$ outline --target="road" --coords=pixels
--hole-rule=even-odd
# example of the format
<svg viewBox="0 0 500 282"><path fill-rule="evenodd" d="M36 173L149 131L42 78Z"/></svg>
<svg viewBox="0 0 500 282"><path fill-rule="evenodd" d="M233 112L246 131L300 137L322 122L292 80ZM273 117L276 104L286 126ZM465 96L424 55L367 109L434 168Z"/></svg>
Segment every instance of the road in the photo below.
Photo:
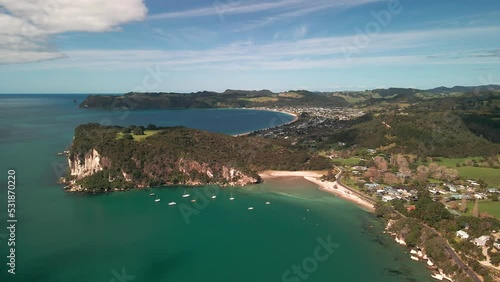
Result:
<svg viewBox="0 0 500 282"><path fill-rule="evenodd" d="M447 242L447 241L438 231L431 227L427 225L422 223L422 225L432 232L438 236L446 242L446 244L444 247L445 251L452 257L457 264L473 281L478 282L482 282L482 281L468 265L464 263L460 257L456 253ZM375 203L374 200L359 192L341 183L340 181L343 171L342 169L337 167L340 172L336 176L336 182L356 194L373 203ZM406 216L402 214L395 210L393 211L397 213L402 217L406 218Z"/></svg>

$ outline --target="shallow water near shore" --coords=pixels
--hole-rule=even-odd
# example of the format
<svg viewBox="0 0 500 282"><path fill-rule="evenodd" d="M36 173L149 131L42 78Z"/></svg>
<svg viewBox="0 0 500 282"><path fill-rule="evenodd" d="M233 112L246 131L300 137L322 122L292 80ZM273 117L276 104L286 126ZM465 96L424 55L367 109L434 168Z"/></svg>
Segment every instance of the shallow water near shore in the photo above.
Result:
<svg viewBox="0 0 500 282"><path fill-rule="evenodd" d="M242 188L191 188L187 191L199 199L195 205L182 196L185 187L160 188L96 195L66 193L55 183L65 161L63 157L54 156L70 144L75 125L87 122L99 122L123 125L135 124L182 125L231 134L236 134L291 121L294 117L284 114L247 110L114 111L78 109L73 99L80 101L85 96L0 96L0 130L6 134L0 136L0 172L7 176L7 169L15 169L17 182L16 275L7 274L7 243L0 236L0 281L80 282L97 281L245 281L431 281L430 274L423 264L412 261L407 253L388 236L382 233L383 226L372 214L320 190L316 185L297 177L270 180L263 184ZM2 183L0 203L0 235L6 234L6 190ZM335 247L325 260L312 262L316 248L329 240ZM294 265L302 268L302 274L293 273ZM162 200L156 204L150 192L154 193ZM177 202L177 206L168 206L171 201Z"/></svg>

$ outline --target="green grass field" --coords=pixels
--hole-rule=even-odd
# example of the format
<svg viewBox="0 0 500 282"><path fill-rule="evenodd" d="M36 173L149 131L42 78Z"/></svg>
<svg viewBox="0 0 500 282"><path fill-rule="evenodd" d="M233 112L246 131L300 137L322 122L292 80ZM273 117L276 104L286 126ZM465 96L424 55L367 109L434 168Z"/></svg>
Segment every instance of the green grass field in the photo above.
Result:
<svg viewBox="0 0 500 282"><path fill-rule="evenodd" d="M348 166L355 166L360 162L360 158L350 158L346 159L334 159L332 160L336 163L340 163L341 165Z"/></svg>
<svg viewBox="0 0 500 282"><path fill-rule="evenodd" d="M153 135L160 131L161 130L145 130L144 133L144 135L139 135L131 134L133 137L135 141L141 141L148 137ZM123 137L123 133L118 133L117 138L119 138L119 139Z"/></svg>
<svg viewBox="0 0 500 282"><path fill-rule="evenodd" d="M480 201L479 205L479 209L480 213L486 213L499 219L500 219L500 202L496 202L484 200L485 201ZM474 203L473 201L468 201L467 206L468 207L467 214L471 215L473 207Z"/></svg>
<svg viewBox="0 0 500 282"><path fill-rule="evenodd" d="M490 186L497 187L500 185L500 169L480 167L460 167L456 168L460 176L477 180L482 179Z"/></svg>
<svg viewBox="0 0 500 282"><path fill-rule="evenodd" d="M473 166L456 167L457 163L463 164L466 160L475 160L479 162L481 159L481 157L470 157L468 158L443 158L437 163L444 166L457 169L461 177L474 179L475 180L483 179L489 186L498 187L500 184L500 169L491 168L485 167L471 167Z"/></svg>
<svg viewBox="0 0 500 282"><path fill-rule="evenodd" d="M475 160L479 162L481 159L481 157L470 157L466 158L440 158L440 161L437 162L438 164L446 166L446 167L455 168L457 163L462 164L467 161L470 160Z"/></svg>

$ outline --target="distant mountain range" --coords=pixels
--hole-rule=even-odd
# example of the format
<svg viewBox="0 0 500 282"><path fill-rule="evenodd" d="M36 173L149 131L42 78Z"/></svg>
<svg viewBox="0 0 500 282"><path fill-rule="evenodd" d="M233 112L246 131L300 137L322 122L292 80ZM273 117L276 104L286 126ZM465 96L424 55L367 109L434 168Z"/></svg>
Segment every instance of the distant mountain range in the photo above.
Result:
<svg viewBox="0 0 500 282"><path fill-rule="evenodd" d="M485 91L496 91L500 90L500 85L496 85L490 84L492 85L474 86L455 86L450 88L446 87L438 87L431 89L425 91L436 93L450 93L461 92L466 93L464 92Z"/></svg>
<svg viewBox="0 0 500 282"><path fill-rule="evenodd" d="M394 88L359 91L313 92L305 90L293 90L276 93L269 90L238 90L228 89L223 92L203 91L192 93L179 93L167 92L143 93L131 92L120 96L112 95L89 95L79 106L83 108L130 109L163 109L186 108L230 108L263 107L309 106L326 107L344 107L352 104L363 105L386 101L406 100L406 102L414 102L436 98L449 97L457 97L465 94L500 90L500 85L486 85L484 86L456 86L451 88L445 87L439 87L432 89L424 90L409 88Z"/></svg>

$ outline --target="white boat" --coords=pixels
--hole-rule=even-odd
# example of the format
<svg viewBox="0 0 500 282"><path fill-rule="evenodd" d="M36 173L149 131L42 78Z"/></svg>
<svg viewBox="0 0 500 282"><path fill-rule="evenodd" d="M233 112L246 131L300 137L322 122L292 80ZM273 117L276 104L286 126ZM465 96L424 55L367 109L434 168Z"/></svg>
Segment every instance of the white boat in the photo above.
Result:
<svg viewBox="0 0 500 282"><path fill-rule="evenodd" d="M442 281L444 277L440 274L432 274L431 277L436 279Z"/></svg>
<svg viewBox="0 0 500 282"><path fill-rule="evenodd" d="M159 202L161 200L158 198L154 200L156 201L154 202Z"/></svg>
<svg viewBox="0 0 500 282"><path fill-rule="evenodd" d="M248 210L253 210L254 208L253 207L249 207Z"/></svg>
<svg viewBox="0 0 500 282"><path fill-rule="evenodd" d="M229 199L230 201L231 199L231 201L235 199L233 196L232 192L231 191L231 195Z"/></svg>
<svg viewBox="0 0 500 282"><path fill-rule="evenodd" d="M271 204L271 203L269 201L264 204L269 205Z"/></svg>
<svg viewBox="0 0 500 282"><path fill-rule="evenodd" d="M197 201L194 199L190 201L193 203Z"/></svg>
<svg viewBox="0 0 500 282"><path fill-rule="evenodd" d="M413 256L410 257L412 260L419 261L419 258L415 256L411 255Z"/></svg>
<svg viewBox="0 0 500 282"><path fill-rule="evenodd" d="M170 206L176 205L176 202L171 202L167 204Z"/></svg>
<svg viewBox="0 0 500 282"><path fill-rule="evenodd" d="M214 195L210 198L215 199L216 199L216 196Z"/></svg>
<svg viewBox="0 0 500 282"><path fill-rule="evenodd" d="M155 193L150 193L149 196L155 196Z"/></svg>
<svg viewBox="0 0 500 282"><path fill-rule="evenodd" d="M190 196L191 195L187 193L187 189L185 189L184 194L181 196L184 198L186 198Z"/></svg>

